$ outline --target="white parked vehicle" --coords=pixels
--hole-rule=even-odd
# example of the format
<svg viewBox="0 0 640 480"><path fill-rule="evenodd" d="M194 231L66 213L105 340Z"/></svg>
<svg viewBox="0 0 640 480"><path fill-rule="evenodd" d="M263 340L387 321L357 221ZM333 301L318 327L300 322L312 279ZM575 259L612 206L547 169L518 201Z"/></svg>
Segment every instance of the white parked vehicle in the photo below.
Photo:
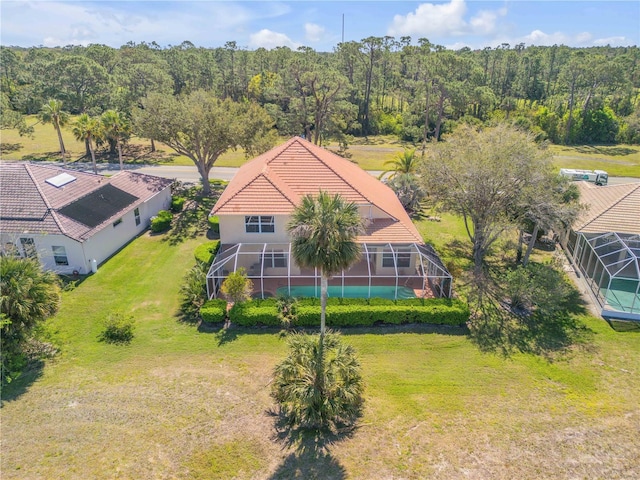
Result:
<svg viewBox="0 0 640 480"><path fill-rule="evenodd" d="M564 168L560 170L560 175L567 177L575 181L585 181L592 182L600 186L607 185L608 181L608 175L607 171L597 170L568 169Z"/></svg>

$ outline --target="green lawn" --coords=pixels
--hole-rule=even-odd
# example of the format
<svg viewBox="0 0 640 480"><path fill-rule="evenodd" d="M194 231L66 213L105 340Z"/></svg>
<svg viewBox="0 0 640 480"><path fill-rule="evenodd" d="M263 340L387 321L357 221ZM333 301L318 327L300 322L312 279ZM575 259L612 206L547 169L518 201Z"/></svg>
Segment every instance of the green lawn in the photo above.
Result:
<svg viewBox="0 0 640 480"><path fill-rule="evenodd" d="M359 351L366 385L365 413L356 431L321 449L306 439L302 450L291 447L276 434L269 389L272 368L286 353L284 338L276 331L232 329L223 333L178 322L176 315L180 279L193 262L193 249L204 238L192 238L176 245L165 235L144 235L130 244L73 290L65 292L60 313L46 324L45 333L62 350L58 357L5 389L2 410L2 478L365 478L640 478L640 414L640 334L614 332L604 321L589 317L581 319L592 332L589 341L551 362L537 356L518 354L508 357L482 352L460 330L407 327L345 330L344 337ZM131 314L137 319L136 336L129 346L117 346L99 342L100 322L111 310ZM440 222L419 223L420 230L440 248L460 237L460 223L444 215Z"/></svg>
<svg viewBox="0 0 640 480"><path fill-rule="evenodd" d="M554 156L554 162L557 167L595 169L605 170L612 176L640 177L640 146L619 145L615 146L586 146L570 147L551 145L550 149ZM41 160L60 161L59 148L56 132L52 126L38 123L34 116L30 116L27 124L35 124L33 138L19 136L17 130L0 130L0 140L2 159L6 161L25 160ZM374 136L365 138L355 138L348 151L352 155L351 159L366 170L383 170L385 162L391 160L405 148L412 146L392 136ZM157 145L157 152L151 154L149 141L134 137L125 148L125 161L132 163L155 163L192 166L193 162L187 157L175 154L171 149L161 144ZM63 138L71 160L80 160L84 154L84 145L74 139L69 126L63 129ZM243 149L226 152L216 161L216 166L231 167L239 167L247 161ZM99 153L98 161L118 162L117 157ZM338 150L338 144L331 143L326 146L333 151Z"/></svg>

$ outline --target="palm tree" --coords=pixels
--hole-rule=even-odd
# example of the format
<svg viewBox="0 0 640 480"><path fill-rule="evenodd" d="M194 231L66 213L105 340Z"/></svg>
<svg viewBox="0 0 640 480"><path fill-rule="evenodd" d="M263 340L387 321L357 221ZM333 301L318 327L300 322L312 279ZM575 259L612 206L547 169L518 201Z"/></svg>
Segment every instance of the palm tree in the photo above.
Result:
<svg viewBox="0 0 640 480"><path fill-rule="evenodd" d="M131 124L128 118L119 112L112 110L108 110L102 114L101 121L104 137L109 140L115 142L117 148L119 161L121 170L123 169L122 146L130 137L131 133Z"/></svg>
<svg viewBox="0 0 640 480"><path fill-rule="evenodd" d="M26 340L37 325L57 311L60 303L60 294L59 279L53 272L44 271L37 260L7 256L0 256L0 313L0 369L0 375L2 382L10 380L15 366L15 361L22 353L22 348Z"/></svg>
<svg viewBox="0 0 640 480"><path fill-rule="evenodd" d="M415 153L415 149L406 149L401 153L397 154L395 158L384 163L383 165L386 169L381 174L378 178L383 178L386 174L390 173L387 179L391 179L397 175L403 175L401 174L412 175L416 174L418 166L418 162Z"/></svg>
<svg viewBox="0 0 640 480"><path fill-rule="evenodd" d="M356 420L360 413L362 404L363 383L358 360L352 346L343 344L337 334L331 333L326 336L324 345L319 342L315 336L303 334L291 334L288 339L290 355L275 367L271 395L278 403L282 412L292 425L314 428L324 428L333 425L349 424Z"/></svg>
<svg viewBox="0 0 640 480"><path fill-rule="evenodd" d="M95 118L84 113L79 116L74 124L72 130L75 137L78 141L84 141L88 147L92 160L94 173L98 174L95 156L95 150L93 144L93 142L101 138L103 134L100 122Z"/></svg>
<svg viewBox="0 0 640 480"><path fill-rule="evenodd" d="M360 256L360 246L354 241L363 228L363 224L356 204L352 202L347 202L338 194L332 196L327 192L320 191L316 199L311 195L306 195L299 206L295 209L287 226L288 231L292 239L292 252L294 260L300 267L315 268L319 269L321 274L321 332L320 341L321 345L325 334L326 303L328 291L328 279L353 264Z"/></svg>
<svg viewBox="0 0 640 480"><path fill-rule="evenodd" d="M61 132L61 128L67 124L69 120L69 114L62 110L62 102L55 99L50 99L47 103L43 105L38 116L43 123L51 123L57 132L60 148L60 152L64 162L66 163L66 152Z"/></svg>

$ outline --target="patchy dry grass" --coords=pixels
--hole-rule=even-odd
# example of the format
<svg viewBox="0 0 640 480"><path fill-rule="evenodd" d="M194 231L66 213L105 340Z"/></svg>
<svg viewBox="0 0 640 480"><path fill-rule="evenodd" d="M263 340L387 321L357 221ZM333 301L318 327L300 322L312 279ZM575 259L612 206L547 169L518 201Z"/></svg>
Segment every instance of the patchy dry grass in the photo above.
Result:
<svg viewBox="0 0 640 480"><path fill-rule="evenodd" d="M592 332L591 343L574 348L552 363L534 355L516 354L508 358L479 351L462 330L413 327L344 330L345 341L354 345L360 354L366 387L365 412L359 427L349 435L320 442L307 439L289 443L277 430L268 389L273 368L286 352L286 343L276 330L234 330L224 343L214 329L203 330L177 321L178 289L182 276L193 263L193 249L203 238L188 238L177 244L166 241L166 234L138 238L75 289L64 293L62 311L48 323L45 335L63 351L40 372L25 376L5 390L1 416L2 478L427 478L444 479L471 478L640 478L640 406L640 334L613 332L605 322L587 316L581 319ZM112 309L135 316L137 323L136 336L128 347L98 342L101 319Z"/></svg>

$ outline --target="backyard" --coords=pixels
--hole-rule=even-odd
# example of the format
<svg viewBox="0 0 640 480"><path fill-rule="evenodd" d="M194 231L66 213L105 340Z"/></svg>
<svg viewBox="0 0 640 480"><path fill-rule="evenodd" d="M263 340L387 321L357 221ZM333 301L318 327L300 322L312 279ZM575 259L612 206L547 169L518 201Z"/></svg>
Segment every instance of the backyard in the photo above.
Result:
<svg viewBox="0 0 640 480"><path fill-rule="evenodd" d="M640 406L640 334L615 332L605 321L582 314L577 321L587 329L580 343L551 356L483 351L464 329L412 326L344 329L343 337L359 351L366 388L364 414L356 429L331 436L305 434L280 428L269 391L273 366L287 353L285 340L278 330L204 327L178 321L179 289L183 274L194 264L193 250L205 237L176 238L172 233L160 235L143 234L78 285L65 291L61 310L43 329L42 336L59 347L60 353L9 385L3 393L1 445L1 478L440 478L640 478ZM417 226L426 239L434 242L448 263L466 249L460 222L443 215L440 222L420 221ZM109 312L132 314L136 320L135 336L130 345L113 345L98 341L102 321Z"/></svg>

